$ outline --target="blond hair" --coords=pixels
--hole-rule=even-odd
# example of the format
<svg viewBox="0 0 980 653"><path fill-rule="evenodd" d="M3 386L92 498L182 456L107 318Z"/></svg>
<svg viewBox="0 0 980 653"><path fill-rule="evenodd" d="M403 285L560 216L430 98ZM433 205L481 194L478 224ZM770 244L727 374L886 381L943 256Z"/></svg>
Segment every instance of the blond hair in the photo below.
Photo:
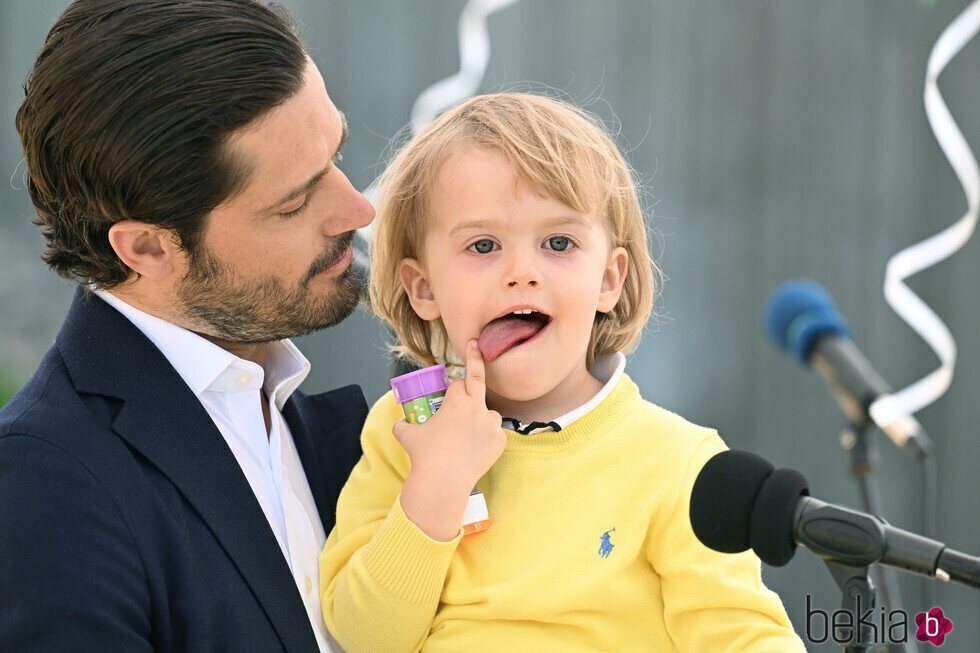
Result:
<svg viewBox="0 0 980 653"><path fill-rule="evenodd" d="M588 365L603 355L634 348L652 311L656 282L661 274L650 256L643 217L630 167L597 119L578 108L548 97L518 93L499 93L474 97L446 112L403 147L386 170L381 181L374 231L369 293L372 310L390 325L399 341L390 348L397 355L423 367L440 363L459 365L461 360L453 350L441 318L425 322L414 312L400 278L400 261L410 257L423 264L424 219L428 212L429 192L444 161L462 145L486 148L504 155L520 179L541 194L553 198L580 213L596 212L607 223L613 247L624 247L629 255L628 269L621 297L611 313L596 313L587 358Z"/></svg>

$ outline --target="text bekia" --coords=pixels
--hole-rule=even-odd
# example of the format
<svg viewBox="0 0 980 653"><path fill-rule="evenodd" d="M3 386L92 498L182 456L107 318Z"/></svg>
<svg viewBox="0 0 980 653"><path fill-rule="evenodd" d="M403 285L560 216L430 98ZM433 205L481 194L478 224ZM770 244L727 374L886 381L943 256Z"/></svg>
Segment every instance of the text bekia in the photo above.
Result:
<svg viewBox="0 0 980 653"><path fill-rule="evenodd" d="M903 610L886 611L883 605L876 610L872 607L862 611L861 596L856 597L854 612L842 608L829 613L818 608L814 609L811 605L811 596L806 594L806 638L812 643L825 643L830 637L835 644L847 644L855 642L861 628L867 629L868 638L874 642L904 643L908 641L908 616Z"/></svg>
<svg viewBox="0 0 980 653"><path fill-rule="evenodd" d="M861 595L856 597L853 611L842 608L831 612L811 607L811 596L806 594L806 637L809 642L819 644L831 639L834 643L843 645L857 643L859 633L864 633L864 643L904 643L909 641L909 615L903 610L886 611L884 606L862 610ZM946 637L953 629L953 624L940 607L933 607L927 611L916 614L914 620L917 629L915 635L917 641L929 642L935 646L942 646Z"/></svg>

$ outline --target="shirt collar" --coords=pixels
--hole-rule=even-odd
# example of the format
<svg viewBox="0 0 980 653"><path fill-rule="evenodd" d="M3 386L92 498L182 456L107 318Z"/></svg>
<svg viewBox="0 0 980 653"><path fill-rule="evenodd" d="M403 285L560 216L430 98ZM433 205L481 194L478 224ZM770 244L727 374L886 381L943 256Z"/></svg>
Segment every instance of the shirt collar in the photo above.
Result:
<svg viewBox="0 0 980 653"><path fill-rule="evenodd" d="M309 362L290 340L286 339L271 343L264 368L251 361L240 358L197 334L138 309L105 290L93 289L94 293L132 322L162 353L197 397L206 391L223 392L238 392L253 391L263 387L280 410L288 398L299 386L309 373L311 366Z"/></svg>
<svg viewBox="0 0 980 653"><path fill-rule="evenodd" d="M595 378L604 384L598 393L586 403L546 423L540 422L532 422L528 424L523 424L516 418L504 417L502 421L502 428L516 431L526 435L549 431L560 431L587 414L602 402L612 391L624 372L626 359L624 354L619 351L596 360L589 371Z"/></svg>

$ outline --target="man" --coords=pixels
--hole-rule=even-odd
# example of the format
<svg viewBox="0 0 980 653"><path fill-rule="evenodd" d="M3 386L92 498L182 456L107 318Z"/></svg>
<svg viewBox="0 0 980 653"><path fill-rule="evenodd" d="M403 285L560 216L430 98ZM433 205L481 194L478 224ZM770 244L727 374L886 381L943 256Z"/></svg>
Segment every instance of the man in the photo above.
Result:
<svg viewBox="0 0 980 653"><path fill-rule="evenodd" d="M75 0L56 21L25 84L25 98L15 121L25 152L28 186L46 242L44 259L54 271L81 284L61 330L34 376L0 413L0 650L156 650L305 651L329 649L317 588L318 553L333 524L336 498L360 452L358 437L368 408L359 388L352 386L314 397L297 391L310 366L288 338L339 323L355 309L358 285L350 266L353 231L370 223L374 211L335 165L347 134L346 122L329 98L319 73L284 17L256 0Z"/></svg>

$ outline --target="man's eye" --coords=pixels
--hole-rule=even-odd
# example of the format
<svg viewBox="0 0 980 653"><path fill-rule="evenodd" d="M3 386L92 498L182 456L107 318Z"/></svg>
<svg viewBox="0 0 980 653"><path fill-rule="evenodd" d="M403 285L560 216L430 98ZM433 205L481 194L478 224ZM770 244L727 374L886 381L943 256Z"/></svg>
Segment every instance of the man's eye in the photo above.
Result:
<svg viewBox="0 0 980 653"><path fill-rule="evenodd" d="M480 254L487 254L494 250L496 243L487 239L482 239L472 244L469 249Z"/></svg>
<svg viewBox="0 0 980 653"><path fill-rule="evenodd" d="M575 246L571 239L565 236L554 236L545 241L548 246L547 249L551 249L555 251L561 252Z"/></svg>
<svg viewBox="0 0 980 653"><path fill-rule="evenodd" d="M307 206L309 202L309 195L304 199L304 203L297 208L291 211L280 213L278 214L283 218L291 218L296 216L303 212Z"/></svg>

